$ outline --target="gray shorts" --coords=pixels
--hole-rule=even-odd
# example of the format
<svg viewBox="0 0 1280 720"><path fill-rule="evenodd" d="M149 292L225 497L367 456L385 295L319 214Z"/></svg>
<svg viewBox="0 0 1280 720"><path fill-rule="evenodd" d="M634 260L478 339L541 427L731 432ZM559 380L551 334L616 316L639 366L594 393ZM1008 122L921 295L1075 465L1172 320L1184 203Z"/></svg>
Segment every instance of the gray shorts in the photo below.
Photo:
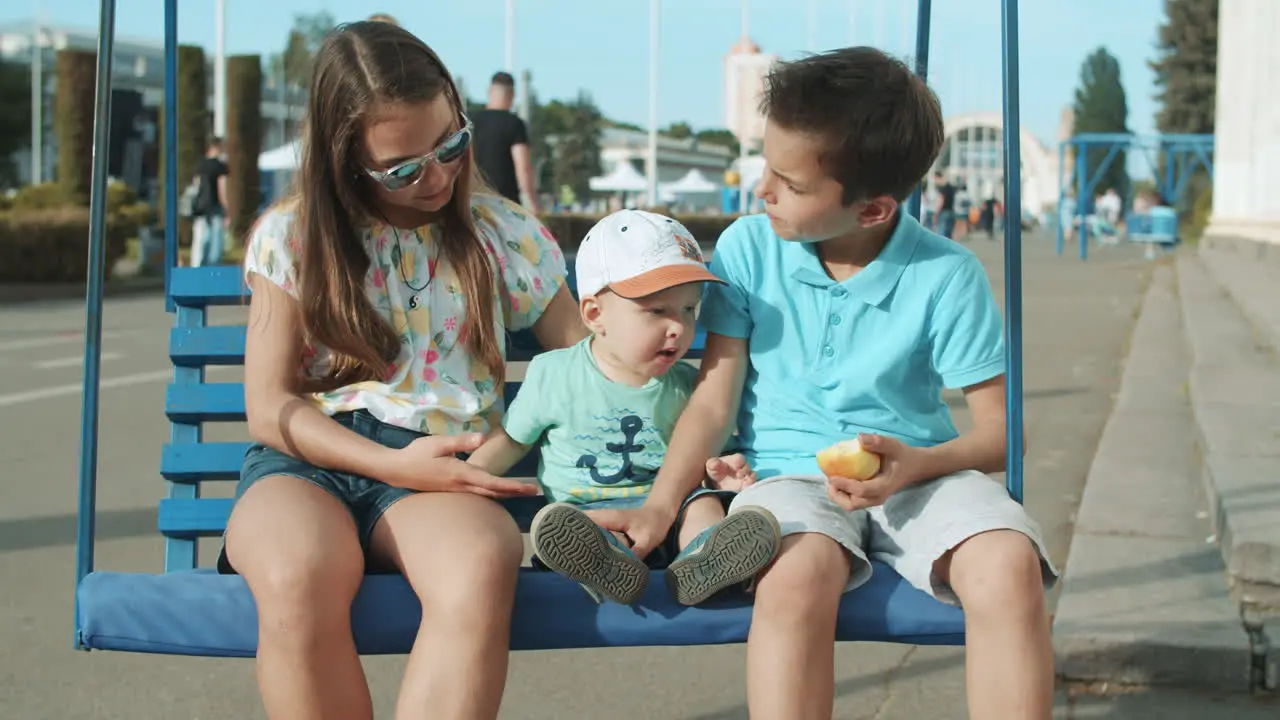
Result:
<svg viewBox="0 0 1280 720"><path fill-rule="evenodd" d="M825 476L786 475L767 478L747 488L734 499L730 511L744 505L763 506L776 516L783 534L815 533L828 536L852 553L851 572L846 591L855 589L871 578L869 558L886 563L917 588L942 601L958 605L956 595L932 573L935 562L966 539L986 531L1005 529L1017 531L1030 538L1039 553L1046 592L1056 583L1058 575L1045 550L1039 526L1007 492L1003 485L978 471L964 471L901 489L882 506L852 512L846 511L829 498Z"/></svg>

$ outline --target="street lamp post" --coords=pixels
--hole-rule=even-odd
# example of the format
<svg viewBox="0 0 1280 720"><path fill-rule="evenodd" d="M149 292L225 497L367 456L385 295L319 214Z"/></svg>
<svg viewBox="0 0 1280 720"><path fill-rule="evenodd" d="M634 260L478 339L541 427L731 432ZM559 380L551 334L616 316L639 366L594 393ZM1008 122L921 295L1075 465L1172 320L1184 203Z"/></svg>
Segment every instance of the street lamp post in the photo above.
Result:
<svg viewBox="0 0 1280 720"><path fill-rule="evenodd" d="M506 0L505 11L505 60L504 64L506 72L515 75L515 0Z"/></svg>
<svg viewBox="0 0 1280 720"><path fill-rule="evenodd" d="M215 93L214 122L214 134L219 137L226 137L226 68L225 45L225 0L215 0L215 30L216 34L215 49L214 79Z"/></svg>
<svg viewBox="0 0 1280 720"><path fill-rule="evenodd" d="M809 0L808 5L808 37L807 42L809 53L817 53L817 20L818 16L817 9L817 0Z"/></svg>
<svg viewBox="0 0 1280 720"><path fill-rule="evenodd" d="M42 72L43 59L42 30L38 18L33 15L31 86L31 160L32 184L42 184L43 168L43 107L44 101Z"/></svg>
<svg viewBox="0 0 1280 720"><path fill-rule="evenodd" d="M739 192L738 205L740 214L746 214L748 206L748 190L745 171L748 154L748 143L751 133L751 118L742 113L740 108L735 108L734 112L739 116L739 147L738 178ZM749 0L741 0L741 30L744 52L749 39ZM744 71L740 64L735 70L735 75L731 81L740 88L744 86L740 74Z"/></svg>
<svg viewBox="0 0 1280 720"><path fill-rule="evenodd" d="M658 183L657 130L658 77L660 0L650 0L650 63L649 72L650 76L649 99L649 126L647 156L647 172L649 207L658 206Z"/></svg>

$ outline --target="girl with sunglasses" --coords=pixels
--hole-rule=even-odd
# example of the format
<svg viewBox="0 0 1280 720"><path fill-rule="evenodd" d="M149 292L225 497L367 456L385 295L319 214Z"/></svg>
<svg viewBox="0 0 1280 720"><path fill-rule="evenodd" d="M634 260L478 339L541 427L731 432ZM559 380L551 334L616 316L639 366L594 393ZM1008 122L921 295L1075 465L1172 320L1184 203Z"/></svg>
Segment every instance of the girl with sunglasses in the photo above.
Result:
<svg viewBox="0 0 1280 720"><path fill-rule="evenodd" d="M516 525L494 498L533 494L534 486L490 475L456 457L475 449L502 410L505 331L530 327L545 348L570 347L586 334L564 282L565 263L555 242L535 218L483 187L471 157L472 130L448 70L424 43L392 23L360 22L338 28L326 38L314 61L300 167L292 197L265 213L251 233L244 272L252 291L246 345L245 386L248 426L255 443L246 455L218 567L245 576L259 614L258 683L270 718L371 718L371 699L351 633L351 605L367 568L402 572L421 600L423 616L398 696L397 717L495 718L506 677L511 608L523 547Z"/></svg>

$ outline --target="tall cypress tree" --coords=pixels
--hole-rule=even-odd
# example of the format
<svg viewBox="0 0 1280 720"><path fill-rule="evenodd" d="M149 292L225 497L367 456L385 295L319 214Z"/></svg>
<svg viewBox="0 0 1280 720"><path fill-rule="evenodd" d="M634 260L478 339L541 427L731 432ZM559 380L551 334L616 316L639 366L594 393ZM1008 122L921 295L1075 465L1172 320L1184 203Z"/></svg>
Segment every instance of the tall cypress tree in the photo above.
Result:
<svg viewBox="0 0 1280 720"><path fill-rule="evenodd" d="M57 163L58 181L67 197L81 203L88 202L89 196L93 150L93 139L96 85L96 53L69 49L59 50L56 56L57 85L55 99L54 129L57 140Z"/></svg>
<svg viewBox="0 0 1280 720"><path fill-rule="evenodd" d="M1215 133L1215 127L1219 0L1165 0L1165 22L1159 27L1156 58L1148 63L1156 75L1160 107L1155 118L1157 128L1163 133ZM1186 193L1177 205L1184 214L1198 207L1188 233L1194 236L1207 223L1212 185L1207 171L1199 166L1187 183ZM1165 174L1165 159L1161 158L1158 173ZM1177 198L1167 198L1171 203Z"/></svg>
<svg viewBox="0 0 1280 720"><path fill-rule="evenodd" d="M260 198L258 158L262 148L262 120L260 107L262 99L262 76L260 55L244 55L227 58L227 151L228 165L227 194L230 229L228 248L238 247L240 239L246 236L257 214Z"/></svg>
<svg viewBox="0 0 1280 720"><path fill-rule="evenodd" d="M1085 58L1081 68L1080 86L1076 90L1074 108L1075 133L1128 133L1127 120L1127 101L1118 60L1102 46ZM1122 150L1115 157L1095 188L1095 194L1113 186L1123 197L1128 192L1129 181L1126 166L1126 154ZM1098 147L1088 150L1088 172L1090 179L1096 175L1110 148Z"/></svg>
<svg viewBox="0 0 1280 720"><path fill-rule="evenodd" d="M1159 27L1156 58L1149 63L1156 75L1157 99L1161 106L1156 115L1156 126L1163 133L1214 133L1214 127L1217 62L1217 47L1219 0L1165 0L1166 21Z"/></svg>

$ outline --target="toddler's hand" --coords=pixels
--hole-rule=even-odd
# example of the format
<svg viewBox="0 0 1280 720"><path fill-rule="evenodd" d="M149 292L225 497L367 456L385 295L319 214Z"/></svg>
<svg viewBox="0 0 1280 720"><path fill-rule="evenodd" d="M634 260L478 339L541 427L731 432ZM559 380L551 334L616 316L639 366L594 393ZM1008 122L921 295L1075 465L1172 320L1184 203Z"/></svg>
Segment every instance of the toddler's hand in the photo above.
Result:
<svg viewBox="0 0 1280 720"><path fill-rule="evenodd" d="M714 489L740 492L756 482L757 478L755 473L748 464L743 455L738 452L732 455L712 458L706 462L706 473L711 485Z"/></svg>

